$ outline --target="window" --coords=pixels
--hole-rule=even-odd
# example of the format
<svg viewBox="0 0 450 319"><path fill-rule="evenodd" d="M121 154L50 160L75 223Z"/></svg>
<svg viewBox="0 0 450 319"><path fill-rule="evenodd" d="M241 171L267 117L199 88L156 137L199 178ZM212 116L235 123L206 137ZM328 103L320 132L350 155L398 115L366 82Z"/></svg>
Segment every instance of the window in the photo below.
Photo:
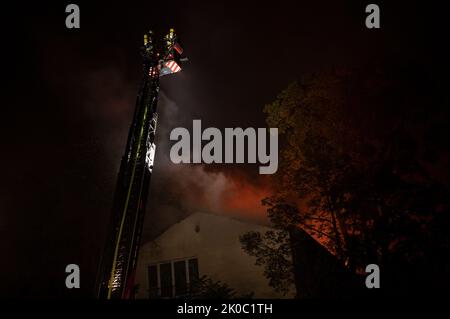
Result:
<svg viewBox="0 0 450 319"><path fill-rule="evenodd" d="M183 295L187 293L187 281L186 262L184 261L178 261L174 263L175 283L175 295L178 296Z"/></svg>
<svg viewBox="0 0 450 319"><path fill-rule="evenodd" d="M191 259L188 261L189 273L189 278L191 279L190 282L192 283L198 280L199 276L198 267L198 260L196 259Z"/></svg>
<svg viewBox="0 0 450 319"><path fill-rule="evenodd" d="M198 265L198 258L188 258L186 259L181 259L149 265L148 269L149 291L149 298L168 298L184 296L192 291L192 287L199 278Z"/></svg>
<svg viewBox="0 0 450 319"><path fill-rule="evenodd" d="M158 286L157 271L157 267L156 264L148 267L149 288L149 290L150 298L154 298L158 296Z"/></svg>
<svg viewBox="0 0 450 319"><path fill-rule="evenodd" d="M161 297L171 297L172 295L172 267L171 263L165 263L160 265L160 279Z"/></svg>

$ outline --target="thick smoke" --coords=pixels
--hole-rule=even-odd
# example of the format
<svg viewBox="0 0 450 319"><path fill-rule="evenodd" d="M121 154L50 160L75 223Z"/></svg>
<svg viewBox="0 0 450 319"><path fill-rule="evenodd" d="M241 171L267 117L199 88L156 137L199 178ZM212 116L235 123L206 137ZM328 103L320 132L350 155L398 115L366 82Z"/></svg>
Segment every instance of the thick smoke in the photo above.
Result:
<svg viewBox="0 0 450 319"><path fill-rule="evenodd" d="M150 204L147 212L146 223L144 230L144 239L150 238L172 224L192 213L199 211L208 213L226 215L242 219L260 222L266 222L265 211L261 204L261 200L271 192L267 182L263 185L262 177L257 180L250 181L250 177L241 169L231 169L230 165L218 167L211 167L201 164L175 164L171 162L169 155L171 146L174 142L169 139L171 130L176 127L182 126L192 120L191 114L185 109L181 110L178 105L167 97L165 93L161 91L159 101L159 117L157 131L157 149L151 187Z"/></svg>
<svg viewBox="0 0 450 319"><path fill-rule="evenodd" d="M212 166L200 164L173 164L169 156L171 146L174 142L169 139L170 133L173 128L182 126L190 129L193 117L189 109L180 107L161 90L159 95L156 146L156 154L144 227L143 237L145 242L188 215L198 211L215 214L227 215L231 217L258 222L266 222L265 211L261 204L261 199L270 194L269 177L264 176L249 176L245 169L232 165ZM133 115L137 84L130 83L117 71L110 68L89 73L84 85L88 98L82 106L88 120L96 127L94 139L106 154L105 175L111 176L108 180L109 186L104 190L112 193L104 196L111 198L120 161L126 142L129 126Z"/></svg>

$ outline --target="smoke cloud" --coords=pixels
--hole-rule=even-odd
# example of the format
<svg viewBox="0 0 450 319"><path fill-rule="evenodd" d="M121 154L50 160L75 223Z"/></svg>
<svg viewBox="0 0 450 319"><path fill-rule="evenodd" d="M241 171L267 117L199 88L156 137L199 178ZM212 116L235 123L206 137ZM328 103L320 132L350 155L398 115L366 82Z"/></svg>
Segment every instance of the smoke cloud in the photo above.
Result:
<svg viewBox="0 0 450 319"><path fill-rule="evenodd" d="M182 109L161 90L159 100L159 114L156 143L157 148L150 193L150 204L147 212L146 223L144 227L144 239L148 239L162 231L169 226L192 213L200 211L214 214L225 215L236 218L262 223L267 223L265 211L260 200L270 194L269 177L263 176L250 176L242 169L235 167L231 164L218 166L212 166L201 164L173 164L169 158L170 148L175 142L169 139L170 133L173 128L185 125L193 120L189 110Z"/></svg>
<svg viewBox="0 0 450 319"><path fill-rule="evenodd" d="M254 222L267 223L265 211L260 200L270 194L270 177L259 175L255 166L255 176L250 176L244 168L231 164L223 164L219 166L199 164L175 164L171 162L169 154L174 141L170 141L170 131L177 127L188 127L194 117L188 107L181 107L167 96L163 89L159 95L155 161L152 178L143 234L144 242L149 240L180 220L195 212L202 212L223 215ZM108 187L103 191L112 193L105 198L112 198L113 188L134 110L137 83L130 83L120 71L113 69L92 70L85 79L84 87L86 99L82 105L87 121L96 128L92 138L105 154L106 162L104 176L108 174Z"/></svg>

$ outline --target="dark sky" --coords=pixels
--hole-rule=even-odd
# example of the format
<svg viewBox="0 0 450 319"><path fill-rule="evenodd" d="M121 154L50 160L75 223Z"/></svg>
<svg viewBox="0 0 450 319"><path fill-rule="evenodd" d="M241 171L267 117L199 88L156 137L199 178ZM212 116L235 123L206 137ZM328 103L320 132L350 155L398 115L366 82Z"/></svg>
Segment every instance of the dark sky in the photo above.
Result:
<svg viewBox="0 0 450 319"><path fill-rule="evenodd" d="M201 119L204 126L229 127L265 127L262 106L271 102L282 89L301 75L334 67L358 65L392 56L421 63L432 72L446 72L448 68L446 43L447 11L440 2L425 5L405 1L395 4L377 2L381 8L381 30L369 30L364 27L366 1L276 1L265 5L258 1L181 1L109 2L75 1L81 8L81 29L65 29L65 6L71 2L50 5L40 2L2 7L2 40L4 93L0 119L1 123L0 246L2 253L0 273L0 295L31 297L89 296L110 213L116 175L126 139L141 75L141 60L139 52L143 33L150 28L164 31L172 25L176 28L190 61L179 75L162 78L159 109L158 148L144 235L147 239L192 211L199 210L230 214L265 222L259 200L270 192L270 177L257 176L257 167L231 167L175 166L168 161L169 131L176 126L190 127L193 119ZM64 286L64 267L71 262L81 266L82 290L67 292Z"/></svg>

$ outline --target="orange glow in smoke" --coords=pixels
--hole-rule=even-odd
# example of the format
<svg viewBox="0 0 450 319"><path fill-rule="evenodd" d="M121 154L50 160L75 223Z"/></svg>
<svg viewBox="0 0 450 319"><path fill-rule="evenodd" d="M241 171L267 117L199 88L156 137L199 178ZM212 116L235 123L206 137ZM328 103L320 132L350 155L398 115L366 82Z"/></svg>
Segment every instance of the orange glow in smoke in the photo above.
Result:
<svg viewBox="0 0 450 319"><path fill-rule="evenodd" d="M237 215L240 217L262 220L267 220L266 208L261 204L261 200L271 195L271 190L268 186L252 184L243 179L234 178L230 184L229 192L226 192L223 196L222 200L224 211L232 215Z"/></svg>

